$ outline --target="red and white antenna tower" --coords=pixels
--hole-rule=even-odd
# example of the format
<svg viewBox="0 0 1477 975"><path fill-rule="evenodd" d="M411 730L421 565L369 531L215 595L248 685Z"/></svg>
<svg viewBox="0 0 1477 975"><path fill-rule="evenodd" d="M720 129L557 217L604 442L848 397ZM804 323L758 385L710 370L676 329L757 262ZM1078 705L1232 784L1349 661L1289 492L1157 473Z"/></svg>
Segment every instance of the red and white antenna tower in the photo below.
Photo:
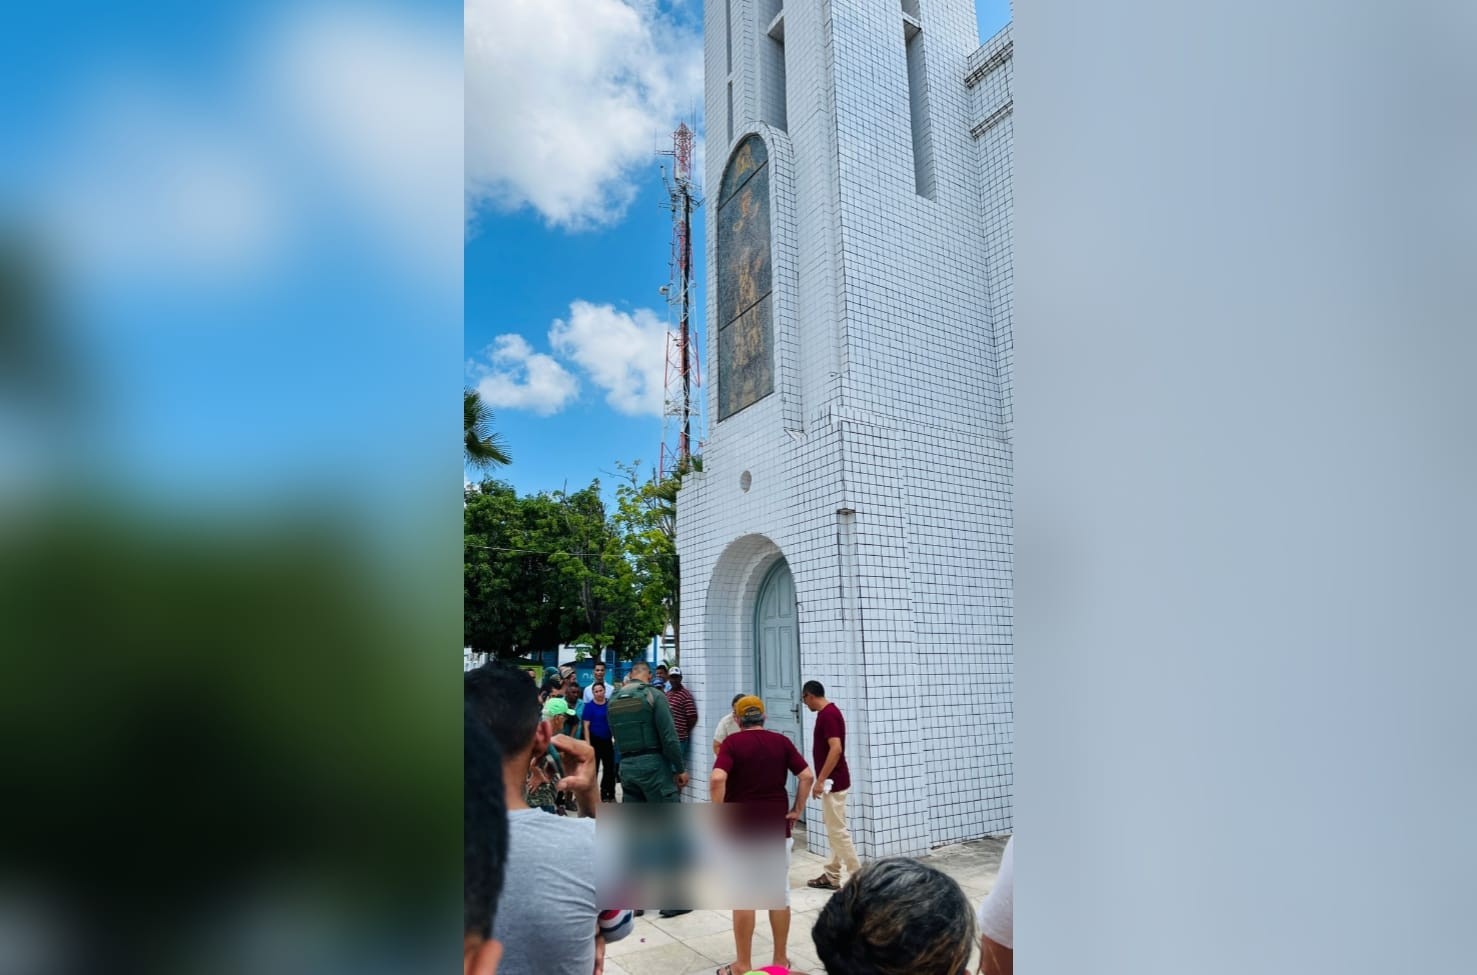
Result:
<svg viewBox="0 0 1477 975"><path fill-rule="evenodd" d="M699 342L692 318L692 212L702 202L696 192L692 177L694 131L683 122L673 134L673 149L660 153L674 158L670 175L663 166L663 178L670 198L666 206L674 213L668 284L661 289L669 304L669 320L676 318L676 326L667 332L662 444L658 472L663 479L686 470L695 451L700 451L703 440L704 416L700 394Z"/></svg>

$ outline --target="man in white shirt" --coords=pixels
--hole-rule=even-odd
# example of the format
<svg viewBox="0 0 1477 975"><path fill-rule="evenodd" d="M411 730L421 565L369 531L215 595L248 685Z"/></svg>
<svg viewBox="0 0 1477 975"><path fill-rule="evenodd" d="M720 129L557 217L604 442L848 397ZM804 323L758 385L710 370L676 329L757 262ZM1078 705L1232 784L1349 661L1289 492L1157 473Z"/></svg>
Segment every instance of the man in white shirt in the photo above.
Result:
<svg viewBox="0 0 1477 975"><path fill-rule="evenodd" d="M606 666L603 661L597 661L594 666L594 677L592 683L583 690L583 701L587 703L593 701L593 689L596 684L605 684L607 701L615 692L613 685L605 682Z"/></svg>
<svg viewBox="0 0 1477 975"><path fill-rule="evenodd" d="M740 728L737 719L732 710L733 706L745 695L741 693L735 695L732 700L730 712L726 713L716 727L713 738L713 751L716 756L719 752L723 741L730 735L738 732Z"/></svg>

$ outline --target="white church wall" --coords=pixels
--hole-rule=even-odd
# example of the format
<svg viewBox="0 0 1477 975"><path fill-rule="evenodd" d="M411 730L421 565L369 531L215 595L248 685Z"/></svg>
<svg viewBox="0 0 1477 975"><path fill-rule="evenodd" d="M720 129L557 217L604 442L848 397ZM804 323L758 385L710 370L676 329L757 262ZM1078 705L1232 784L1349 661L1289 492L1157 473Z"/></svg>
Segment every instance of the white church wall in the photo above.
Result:
<svg viewBox="0 0 1477 975"><path fill-rule="evenodd" d="M753 597L766 568L782 553L795 577L803 679L820 679L848 717L851 827L863 857L922 852L931 846L1011 829L1010 451L1008 442L1008 372L1001 372L1002 341L1008 341L1008 160L981 159L1003 143L977 141L971 134L980 96L964 83L970 65L977 65L973 7L966 0L923 0L918 6L927 92L931 181L921 196L914 151L919 135L908 114L921 102L911 91L901 7L859 0L787 5L783 14L785 131L764 124L775 120L774 63L756 64L774 3L708 0L707 181L716 194L729 150L748 131L760 132L770 150L775 393L714 425L704 452L704 472L690 476L679 499L684 668L700 709L690 796L705 798L712 729L735 693L753 689ZM1006 173L1005 213L985 207L983 171ZM715 328L708 328L709 396L717 384ZM822 829L808 835L812 848L828 853ZM804 714L804 748L808 759L813 716ZM710 217L709 267L719 261ZM708 318L716 320L716 288L709 287ZM729 85L734 89L732 139L728 138ZM734 26L731 72L724 27ZM911 85L921 77L915 47ZM807 820L821 822L814 802Z"/></svg>

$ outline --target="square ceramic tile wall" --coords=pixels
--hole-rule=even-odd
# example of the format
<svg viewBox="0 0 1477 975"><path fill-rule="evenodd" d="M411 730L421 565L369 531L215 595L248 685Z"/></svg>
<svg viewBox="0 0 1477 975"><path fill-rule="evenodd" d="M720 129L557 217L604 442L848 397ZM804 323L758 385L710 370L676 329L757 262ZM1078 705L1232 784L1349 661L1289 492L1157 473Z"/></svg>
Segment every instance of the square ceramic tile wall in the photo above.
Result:
<svg viewBox="0 0 1477 975"><path fill-rule="evenodd" d="M684 671L700 705L703 749L734 693L754 687L752 603L763 573L782 555L795 578L802 678L821 680L848 717L848 758L853 770L852 828L862 857L908 852L1011 829L1012 747L1010 355L1010 42L1008 30L978 47L973 6L964 0L920 0L917 31L905 26L901 6L870 0L834 0L828 5L754 0L709 0L706 6L707 186L717 186L731 145L751 131L760 134L771 152L776 392L714 426L704 453L704 472L690 476L679 501ZM932 184L920 196L914 150L928 152ZM695 761L691 794L705 797L708 761ZM810 831L811 848L827 853L823 830ZM911 114L927 105L926 141ZM720 259L710 226L709 267ZM814 718L806 714L803 736L808 747ZM907 32L915 33L910 74Z"/></svg>

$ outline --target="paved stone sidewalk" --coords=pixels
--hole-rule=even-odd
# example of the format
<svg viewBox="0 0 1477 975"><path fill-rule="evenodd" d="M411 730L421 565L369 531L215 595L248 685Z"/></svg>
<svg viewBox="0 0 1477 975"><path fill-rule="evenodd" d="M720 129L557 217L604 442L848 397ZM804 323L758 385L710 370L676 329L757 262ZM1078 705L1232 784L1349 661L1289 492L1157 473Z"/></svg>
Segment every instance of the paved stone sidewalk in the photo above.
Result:
<svg viewBox="0 0 1477 975"><path fill-rule="evenodd" d="M722 965L735 960L730 913L715 911L696 911L667 920L652 912L636 920L636 929L626 938L608 947L604 975L711 975ZM825 975L816 956L810 933L819 912L833 892L808 888L806 882L822 873L823 858L804 850L802 834L798 830L789 881L792 889L792 921L788 945L792 969L812 975ZM994 884L1005 839L991 838L938 849L924 860L957 880L976 908ZM760 967L771 963L773 945L764 912L759 912L754 939L753 962ZM977 947L970 961L970 971L978 969Z"/></svg>

